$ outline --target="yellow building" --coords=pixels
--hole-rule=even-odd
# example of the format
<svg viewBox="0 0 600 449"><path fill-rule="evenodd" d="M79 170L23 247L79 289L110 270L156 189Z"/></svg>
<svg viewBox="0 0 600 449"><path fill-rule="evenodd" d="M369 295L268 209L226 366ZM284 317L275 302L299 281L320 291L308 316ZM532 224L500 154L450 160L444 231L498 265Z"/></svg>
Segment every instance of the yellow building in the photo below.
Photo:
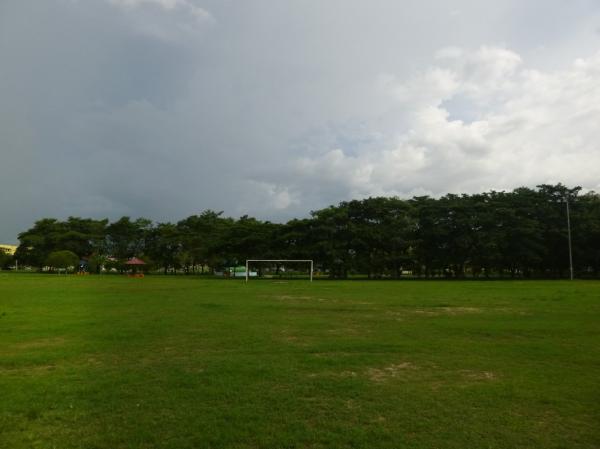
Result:
<svg viewBox="0 0 600 449"><path fill-rule="evenodd" d="M17 248L17 245L0 244L0 250L4 250L6 252L11 255L15 255L14 254Z"/></svg>

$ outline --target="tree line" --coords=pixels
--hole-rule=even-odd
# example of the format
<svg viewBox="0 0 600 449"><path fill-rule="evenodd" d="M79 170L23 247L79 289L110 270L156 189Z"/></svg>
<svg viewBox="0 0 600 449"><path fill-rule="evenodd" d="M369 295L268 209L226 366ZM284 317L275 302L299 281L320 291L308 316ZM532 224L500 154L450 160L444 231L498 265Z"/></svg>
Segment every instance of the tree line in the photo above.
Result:
<svg viewBox="0 0 600 449"><path fill-rule="evenodd" d="M408 275L420 277L566 277L569 272L569 254L566 203L569 202L572 233L572 255L576 276L597 277L600 271L600 195L593 192L581 194L581 187L570 188L559 184L467 195L449 194L439 198L419 196L408 199L380 197L349 201L311 212L309 218L293 219L285 223L275 223L246 216L236 219L223 216L222 212L207 210L174 223L155 223L148 219L123 217L115 221L70 217L63 221L52 218L41 219L30 229L18 235L20 243L15 255L21 265L40 267L47 265L50 256L60 251L72 253L86 260L92 273L102 266L116 266L135 255L163 272L205 273L244 263L246 259L314 259L316 269L333 278L345 278L358 274L374 278L398 278Z"/></svg>

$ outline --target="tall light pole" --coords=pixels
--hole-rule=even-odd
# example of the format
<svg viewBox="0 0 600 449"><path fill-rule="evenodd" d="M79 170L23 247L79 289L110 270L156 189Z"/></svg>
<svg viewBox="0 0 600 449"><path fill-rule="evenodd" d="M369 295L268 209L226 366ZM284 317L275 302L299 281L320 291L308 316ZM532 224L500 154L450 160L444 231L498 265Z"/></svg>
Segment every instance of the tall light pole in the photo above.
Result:
<svg viewBox="0 0 600 449"><path fill-rule="evenodd" d="M570 210L569 205L568 196L565 197L567 217L568 237L568 246L569 254L570 276L570 280L574 279L573 265L572 254L571 231L570 216Z"/></svg>

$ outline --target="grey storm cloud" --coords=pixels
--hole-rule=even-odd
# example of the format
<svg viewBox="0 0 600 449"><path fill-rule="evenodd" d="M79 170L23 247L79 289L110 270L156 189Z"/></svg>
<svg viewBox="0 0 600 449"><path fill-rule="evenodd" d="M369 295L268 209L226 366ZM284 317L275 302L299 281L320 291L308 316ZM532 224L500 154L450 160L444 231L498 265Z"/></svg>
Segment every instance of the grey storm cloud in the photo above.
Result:
<svg viewBox="0 0 600 449"><path fill-rule="evenodd" d="M456 1L333 0L329 1L117 0L2 0L0 10L0 241L10 242L39 217L89 216L94 217L144 216L157 220L175 220L211 207L231 215L250 214L264 219L284 220L342 200L373 195L414 195L499 189L557 181L600 189L596 167L600 166L599 132L596 125L600 118L600 5L592 0Z"/></svg>

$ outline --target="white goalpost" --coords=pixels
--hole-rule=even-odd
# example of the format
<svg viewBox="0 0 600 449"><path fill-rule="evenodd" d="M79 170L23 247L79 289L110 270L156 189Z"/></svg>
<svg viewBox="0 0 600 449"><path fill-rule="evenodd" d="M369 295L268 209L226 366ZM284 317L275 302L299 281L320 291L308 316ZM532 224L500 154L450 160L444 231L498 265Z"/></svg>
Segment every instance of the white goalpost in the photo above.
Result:
<svg viewBox="0 0 600 449"><path fill-rule="evenodd" d="M247 283L249 279L249 267L250 263L255 262L265 262L278 263L291 262L298 263L296 262L303 263L310 263L310 282L314 281L313 280L313 269L314 265L313 260L305 259L248 259L246 261L246 265L245 282Z"/></svg>

